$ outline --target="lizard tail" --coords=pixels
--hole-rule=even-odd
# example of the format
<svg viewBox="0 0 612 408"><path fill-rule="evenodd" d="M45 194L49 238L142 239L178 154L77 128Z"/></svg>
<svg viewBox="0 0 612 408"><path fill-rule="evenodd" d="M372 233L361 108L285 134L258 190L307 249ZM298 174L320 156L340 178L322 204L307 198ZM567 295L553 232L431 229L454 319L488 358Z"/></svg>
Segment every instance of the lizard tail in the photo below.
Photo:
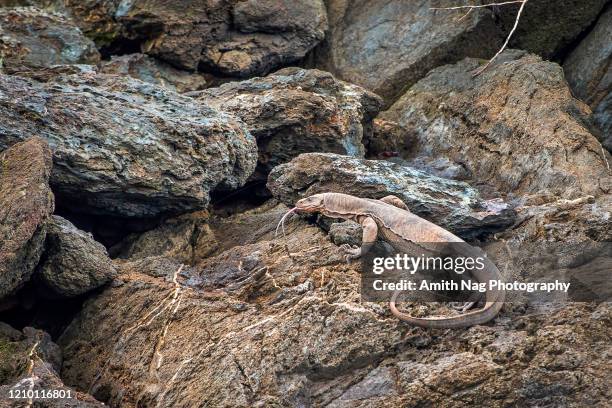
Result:
<svg viewBox="0 0 612 408"><path fill-rule="evenodd" d="M413 325L426 328L462 328L485 323L493 319L501 309L506 295L505 290L490 290L486 291L485 304L483 308L459 315L455 316L437 316L425 318L419 318L411 316L398 310L396 306L396 300L399 292L395 291L390 301L390 308L392 313L401 320L405 321ZM500 274L496 267L487 259L485 258L489 265L489 272L492 272L487 279L499 278Z"/></svg>
<svg viewBox="0 0 612 408"><path fill-rule="evenodd" d="M461 315L448 317L440 316L425 318L417 318L404 313L398 310L395 302L398 292L395 292L390 302L390 308L392 313L401 320L416 326L427 328L462 328L485 323L493 319L498 313L503 305L503 300L486 301L484 308L470 312Z"/></svg>

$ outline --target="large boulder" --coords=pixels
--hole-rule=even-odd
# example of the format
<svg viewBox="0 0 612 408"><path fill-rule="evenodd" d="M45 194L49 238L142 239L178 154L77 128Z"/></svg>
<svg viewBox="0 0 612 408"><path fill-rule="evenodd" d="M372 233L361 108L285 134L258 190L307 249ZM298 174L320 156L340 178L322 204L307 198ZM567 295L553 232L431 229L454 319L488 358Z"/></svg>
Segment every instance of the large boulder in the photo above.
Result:
<svg viewBox="0 0 612 408"><path fill-rule="evenodd" d="M501 200L484 201L477 191L464 182L441 178L400 164L384 161L358 159L334 154L312 153L300 155L289 163L276 167L269 176L268 187L275 197L291 207L300 199L317 193L328 192L338 192L365 198L379 199L388 195L395 195L404 201L412 212L446 228L467 239L506 228L514 222L514 212Z"/></svg>
<svg viewBox="0 0 612 408"><path fill-rule="evenodd" d="M602 135L601 142L608 150L612 151L612 40L612 6L601 16L592 30L579 44L572 52L564 62L563 66L566 77L575 95L591 106L594 120Z"/></svg>
<svg viewBox="0 0 612 408"><path fill-rule="evenodd" d="M525 50L539 55L546 59L561 59L569 47L588 30L598 17L608 0L530 0L526 4L515 32L510 40L510 47ZM505 32L509 32L515 22L519 4L506 4L496 8L500 23Z"/></svg>
<svg viewBox="0 0 612 408"><path fill-rule="evenodd" d="M68 221L58 216L53 216L48 223L44 253L36 277L55 295L65 297L71 297L83 294L107 283L115 276L117 271L109 258L106 250L103 245L95 241L91 235L78 229Z"/></svg>
<svg viewBox="0 0 612 408"><path fill-rule="evenodd" d="M94 396L114 407L140 405L165 407L202 405L220 407L312 405L314 386L323 385L332 377L373 365L405 343L397 321L385 318L376 306L360 306L354 293L347 298L334 288L332 281L343 282L342 286L358 284L359 275L342 260L342 255L316 227L308 227L301 221L301 229L277 244L263 241L250 245L235 247L196 268L180 268L179 264L151 258L125 264L121 276L121 281L91 301L64 333L59 341L65 354L62 376L66 382L80 389L89 389ZM278 257L285 253L283 247L292 255L292 262L279 261Z"/></svg>
<svg viewBox="0 0 612 408"><path fill-rule="evenodd" d="M129 76L143 81L161 86L180 93L200 90L211 86L205 75L202 74L189 72L177 69L168 64L146 55L137 53L127 55L113 56L110 61L106 61L100 64L100 72L110 74Z"/></svg>
<svg viewBox="0 0 612 408"><path fill-rule="evenodd" d="M262 78L256 78L245 81L228 83L216 88L209 89L199 94L198 100L208 105L230 113L243 120L251 133L257 140L259 152L259 163L257 177L265 179L269 171L277 165L286 162L301 153L318 151L345 154L360 157L364 155L364 143L372 137L372 120L381 108L382 102L380 98L360 87L335 79L331 74L317 70L308 70L297 68L287 68Z"/></svg>
<svg viewBox="0 0 612 408"><path fill-rule="evenodd" d="M589 111L584 104L573 98L560 66L525 52L511 50L504 53L496 63L479 76L474 77L472 73L482 62L470 59L436 69L416 84L389 109L381 114L382 118L396 122L417 139L408 161L446 158L451 162L459 163L466 169L473 183L492 187L499 192L516 195L527 194L543 194L571 198L586 195L596 196L610 192L609 154L603 151L600 142L588 131Z"/></svg>
<svg viewBox="0 0 612 408"><path fill-rule="evenodd" d="M0 66L8 72L14 72L26 67L46 67L58 64L73 64L77 63L90 64L95 64L99 61L100 56L93 42L82 34L79 28L70 20L62 15L31 7L22 8L0 8Z"/></svg>
<svg viewBox="0 0 612 408"><path fill-rule="evenodd" d="M127 40L140 44L143 52L157 57L183 69L204 71L242 77L266 73L280 66L300 59L323 39L327 24L325 8L322 0L250 0L246 1L218 0L170 2L161 0L120 2L112 0L67 0L65 5L80 23L83 30L101 46Z"/></svg>
<svg viewBox="0 0 612 408"><path fill-rule="evenodd" d="M0 114L3 118L0 128L0 149L35 135L48 139L53 151L54 167L51 182L56 193L66 206L74 211L136 217L152 217L163 213L182 212L205 207L208 203L210 190L236 188L245 182L254 170L257 158L255 141L243 124L231 116L159 87L129 78L87 72L79 74L61 76L53 82L43 83L11 76L0 76Z"/></svg>
<svg viewBox="0 0 612 408"><path fill-rule="evenodd" d="M510 303L492 324L463 330L428 330L411 327L391 317L385 305L363 302L359 295L361 263L346 264L342 253L318 228L300 220L288 224L282 237L248 235L251 230L273 231L280 215L277 206L257 212L251 211L233 219L233 231L243 230L242 236L232 233L235 245L191 268L161 257L145 258L126 263L114 285L88 302L59 340L65 356L62 373L66 383L90 393L111 406L157 406L161 407L202 405L219 407L310 406L352 407L357 406L498 406L527 406L603 404L608 398L605 385L612 312L609 304L575 304L553 307L546 312L531 306L515 309ZM420 313L434 306L412 306L412 313Z"/></svg>
<svg viewBox="0 0 612 408"><path fill-rule="evenodd" d="M54 210L54 198L48 183L52 165L50 149L46 142L38 138L33 138L25 142L19 143L0 153L0 299L12 293L30 278L40 258L45 237L45 222Z"/></svg>
<svg viewBox="0 0 612 408"><path fill-rule="evenodd" d="M0 407L23 407L38 406L48 408L97 408L105 406L90 396L65 386L59 376L62 360L61 350L46 332L27 327L20 331L0 322ZM27 398L28 391L40 394L50 392L50 398ZM11 391L14 395L11 399Z"/></svg>
<svg viewBox="0 0 612 408"><path fill-rule="evenodd" d="M325 41L316 58L316 65L337 75L343 79L363 86L383 96L388 105L392 102L434 67L457 61L465 57L487 58L493 55L503 41L501 28L496 27L492 12L485 9L478 9L461 19L464 11L431 10L432 6L445 4L428 0L392 0L375 7L369 0L348 1L344 0L331 0L327 2L330 28Z"/></svg>

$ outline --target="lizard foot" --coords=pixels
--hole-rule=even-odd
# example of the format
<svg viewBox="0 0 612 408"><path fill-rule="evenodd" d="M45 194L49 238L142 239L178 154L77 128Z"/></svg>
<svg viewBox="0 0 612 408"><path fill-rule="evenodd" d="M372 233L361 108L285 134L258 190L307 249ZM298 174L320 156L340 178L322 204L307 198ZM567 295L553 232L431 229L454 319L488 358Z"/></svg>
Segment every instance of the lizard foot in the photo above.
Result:
<svg viewBox="0 0 612 408"><path fill-rule="evenodd" d="M345 259L349 264L352 259L358 259L361 255L361 248L357 246L351 246L348 244L344 244L339 247L346 253Z"/></svg>
<svg viewBox="0 0 612 408"><path fill-rule="evenodd" d="M459 311L462 313L464 313L475 305L476 302L451 302L450 305L451 308Z"/></svg>

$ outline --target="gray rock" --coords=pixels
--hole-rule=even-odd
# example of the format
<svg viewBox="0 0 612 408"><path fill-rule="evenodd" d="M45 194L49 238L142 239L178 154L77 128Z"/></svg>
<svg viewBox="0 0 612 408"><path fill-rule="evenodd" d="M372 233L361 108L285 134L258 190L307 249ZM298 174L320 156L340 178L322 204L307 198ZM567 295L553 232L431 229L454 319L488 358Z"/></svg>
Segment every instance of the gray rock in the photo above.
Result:
<svg viewBox="0 0 612 408"><path fill-rule="evenodd" d="M99 61L100 56L93 42L82 34L79 28L70 20L62 15L31 7L22 8L0 8L0 66L7 72L13 73L27 67L47 67L57 64L73 64L77 63L90 64L95 64Z"/></svg>
<svg viewBox="0 0 612 408"><path fill-rule="evenodd" d="M256 143L242 123L230 116L159 87L136 80L92 72L58 77L55 82L41 83L10 76L0 76L0 114L3 118L0 128L0 149L36 134L47 139L53 151L54 167L51 182L57 195L65 198L64 203L75 211L136 217L152 217L162 213L182 212L205 207L208 203L210 191L217 188L236 188L242 185L253 172L256 162Z"/></svg>
<svg viewBox="0 0 612 408"><path fill-rule="evenodd" d="M108 74L123 75L128 75L134 78L150 83L161 86L179 93L201 90L210 86L205 75L181 70L177 69L166 63L157 60L144 54L128 54L130 55L113 56L110 61L103 62L100 67L100 72Z"/></svg>
<svg viewBox="0 0 612 408"><path fill-rule="evenodd" d="M100 47L117 41L128 40L141 44L142 51L181 68L242 77L266 73L280 66L299 60L323 39L327 24L325 8L322 0L251 0L245 1L221 0L171 2L159 0L149 1L141 0L120 2L113 0L67 0L65 4L87 35L94 39Z"/></svg>
<svg viewBox="0 0 612 408"><path fill-rule="evenodd" d="M572 97L560 66L521 51L508 50L482 74L474 77L472 73L482 61L466 59L456 64L437 68L416 84L388 110L381 114L382 118L396 122L417 139L407 162L445 158L464 167L473 183L507 194L543 194L572 198L584 195L601 195L610 191L609 154L603 152L600 144L586 126L590 112L584 104Z"/></svg>
<svg viewBox="0 0 612 408"><path fill-rule="evenodd" d="M332 223L329 227L329 235L331 239L334 244L339 245L347 244L361 246L362 232L361 226L357 223L352 221L346 221L342 222L338 222Z"/></svg>
<svg viewBox="0 0 612 408"><path fill-rule="evenodd" d="M477 10L460 21L463 11L430 10L435 5L444 5L428 0L392 0L376 6L367 0L329 0L328 7L330 30L316 60L317 66L333 73L345 80L365 87L384 97L389 105L409 87L424 76L428 71L437 66L457 61L467 56L485 58L492 56L500 46L503 39L501 29L496 26L491 11L484 9Z"/></svg>
<svg viewBox="0 0 612 408"><path fill-rule="evenodd" d="M289 163L278 166L271 172L268 181L268 187L276 198L292 207L298 199L321 192L340 192L360 197L373 198L378 199L388 195L395 195L404 201L413 212L465 238L470 238L506 228L513 223L514 213L505 203L498 200L486 201L480 198L479 193L467 184L463 182L436 177L412 168L385 161L367 160L332 154L310 153L300 155Z"/></svg>
<svg viewBox="0 0 612 408"><path fill-rule="evenodd" d="M286 68L268 76L240 82L233 82L198 93L198 100L208 105L230 113L242 119L246 124L249 130L257 138L259 153L259 164L256 177L264 179L274 166L283 163L304 152L330 152L363 157L365 140L371 138L372 128L372 119L380 110L382 103L380 98L360 87L335 79L331 74L317 70L308 70L297 68Z"/></svg>
<svg viewBox="0 0 612 408"><path fill-rule="evenodd" d="M525 6L518 26L510 41L510 47L525 50L541 56L545 59L557 59L561 57L578 37L586 31L597 18L608 0L530 0ZM515 21L519 4L508 4L496 8L496 13L505 32L509 32Z"/></svg>
<svg viewBox="0 0 612 408"><path fill-rule="evenodd" d="M49 176L51 172L51 153L46 142L38 138L33 138L25 142L19 143L0 153L0 299L12 293L30 278L40 258L45 237L45 222L54 209L54 199L48 184Z"/></svg>
<svg viewBox="0 0 612 408"><path fill-rule="evenodd" d="M564 62L563 67L567 80L575 95L589 105L593 111L593 118L601 133L601 142L608 150L612 151L612 43L612 6L599 18L596 25L572 52Z"/></svg>
<svg viewBox="0 0 612 408"><path fill-rule="evenodd" d="M73 297L87 292L108 283L116 274L116 269L109 258L103 245L95 241L92 236L78 229L68 221L58 216L53 216L48 224L44 254L37 275L40 280L57 295L64 297Z"/></svg>

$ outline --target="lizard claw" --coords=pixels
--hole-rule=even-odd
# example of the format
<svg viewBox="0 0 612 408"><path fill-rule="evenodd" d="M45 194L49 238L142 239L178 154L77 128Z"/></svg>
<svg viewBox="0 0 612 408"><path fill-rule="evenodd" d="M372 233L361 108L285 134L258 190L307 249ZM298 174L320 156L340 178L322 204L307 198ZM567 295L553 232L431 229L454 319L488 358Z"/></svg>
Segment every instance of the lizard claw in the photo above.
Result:
<svg viewBox="0 0 612 408"><path fill-rule="evenodd" d="M474 306L475 302L451 302L450 304L451 308L452 308L462 313L464 313Z"/></svg>
<svg viewBox="0 0 612 408"><path fill-rule="evenodd" d="M346 253L345 259L349 264L351 260L359 258L361 255L361 248L355 245L351 246L348 244L344 244L339 247Z"/></svg>

